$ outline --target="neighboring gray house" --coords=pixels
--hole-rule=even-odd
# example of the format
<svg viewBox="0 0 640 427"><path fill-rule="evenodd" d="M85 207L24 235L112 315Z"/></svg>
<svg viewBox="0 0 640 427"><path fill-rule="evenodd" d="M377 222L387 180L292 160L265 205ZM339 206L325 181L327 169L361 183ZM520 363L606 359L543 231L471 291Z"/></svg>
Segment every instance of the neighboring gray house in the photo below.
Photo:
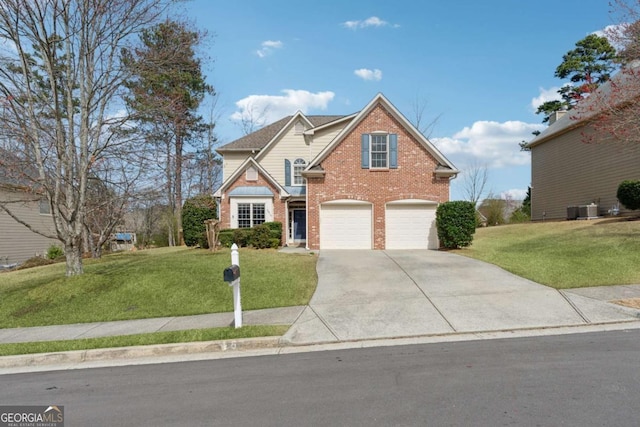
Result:
<svg viewBox="0 0 640 427"><path fill-rule="evenodd" d="M55 230L48 203L44 199L40 199L37 194L30 190L27 182L16 175L8 166L11 155L0 149L0 207L0 265L9 265L22 262L36 255L44 255L51 244L59 244L59 240L47 238L30 230L12 218L2 207L3 205L21 220L29 224L34 228L48 235L55 235Z"/></svg>
<svg viewBox="0 0 640 427"><path fill-rule="evenodd" d="M550 126L530 142L532 175L531 184L531 204L532 220L555 219L564 219L568 217L569 207L597 204L597 215L606 215L619 206L621 213L626 213L623 206L619 205L616 196L618 186L624 180L640 180L640 146L636 144L623 144L614 140L585 142L585 135L590 132L592 113L582 113L572 110L568 112L559 112L550 118ZM606 83L583 102L595 105L596 100L606 99L611 90L610 83ZM625 78L619 74L614 79L614 84ZM581 111L591 111L587 108Z"/></svg>

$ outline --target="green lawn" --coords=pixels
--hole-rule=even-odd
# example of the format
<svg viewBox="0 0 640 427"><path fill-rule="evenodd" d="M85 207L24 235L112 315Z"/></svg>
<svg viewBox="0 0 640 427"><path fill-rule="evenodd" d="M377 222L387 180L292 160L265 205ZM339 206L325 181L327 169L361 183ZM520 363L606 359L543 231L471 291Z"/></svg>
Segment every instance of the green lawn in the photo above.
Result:
<svg viewBox="0 0 640 427"><path fill-rule="evenodd" d="M0 274L0 328L22 327L174 316L233 311L232 289L223 281L223 270L230 265L230 250L222 250L214 253L204 250L181 248L163 248L105 256L99 260L85 260L85 275L69 278L64 277L64 263ZM272 250L240 249L242 307L247 310L307 304L315 289L317 278L315 267L317 259L316 255L285 254Z"/></svg>
<svg viewBox="0 0 640 427"><path fill-rule="evenodd" d="M144 334L73 340L37 342L22 343L0 344L0 356L80 350L146 345L208 341L284 335L289 326L261 325L263 326L246 326L236 329L232 327L160 332Z"/></svg>
<svg viewBox="0 0 640 427"><path fill-rule="evenodd" d="M455 251L455 253L475 258L495 264L515 274L558 289L607 285L640 284L640 221L632 221L622 218L582 221L568 221L518 224L478 229L471 247Z"/></svg>

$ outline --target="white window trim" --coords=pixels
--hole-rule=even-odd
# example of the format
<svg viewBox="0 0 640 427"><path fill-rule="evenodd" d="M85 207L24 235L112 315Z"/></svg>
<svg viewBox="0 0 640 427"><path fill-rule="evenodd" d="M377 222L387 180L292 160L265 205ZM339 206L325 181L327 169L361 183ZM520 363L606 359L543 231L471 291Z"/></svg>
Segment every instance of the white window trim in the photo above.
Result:
<svg viewBox="0 0 640 427"><path fill-rule="evenodd" d="M389 132L372 132L369 136L369 165L370 169L383 170L389 169L390 159ZM374 136L386 136L386 157L385 166L374 166L373 157L373 140Z"/></svg>
<svg viewBox="0 0 640 427"><path fill-rule="evenodd" d="M307 163L304 159L300 158L296 158L298 159L295 159L291 166L291 182L292 186L304 186L305 184L305 179L300 174L301 181L300 183L296 183L296 165L301 166L303 166L302 167L301 171L305 169L307 165ZM304 164L296 162L300 161L304 162Z"/></svg>
<svg viewBox="0 0 640 427"><path fill-rule="evenodd" d="M265 204L265 222L274 222L274 208L273 197L254 197L232 196L230 199L230 211L231 215L230 222L230 228L238 228L238 204L242 203L257 204ZM251 211L253 216L253 208L252 206Z"/></svg>

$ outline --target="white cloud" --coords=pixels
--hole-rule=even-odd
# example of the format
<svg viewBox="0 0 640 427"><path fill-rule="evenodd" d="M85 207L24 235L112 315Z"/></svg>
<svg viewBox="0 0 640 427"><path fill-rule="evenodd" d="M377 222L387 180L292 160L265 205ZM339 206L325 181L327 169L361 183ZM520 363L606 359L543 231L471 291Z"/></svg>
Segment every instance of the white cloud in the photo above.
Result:
<svg viewBox="0 0 640 427"><path fill-rule="evenodd" d="M396 24L391 25L390 23L379 18L375 16L372 16L364 20L357 20L347 21L341 24L343 27L354 30L370 27L381 27L390 26L396 28L400 26Z"/></svg>
<svg viewBox="0 0 640 427"><path fill-rule="evenodd" d="M263 58L271 54L275 49L280 49L284 47L283 42L279 41L268 40L261 43L262 48L255 52L258 57Z"/></svg>
<svg viewBox="0 0 640 427"><path fill-rule="evenodd" d="M442 153L449 157L456 166L462 170L466 167L473 164L485 164L490 168L500 168L512 166L530 165L530 153L520 151L518 144L524 140L528 141L533 138L532 132L536 130L541 131L546 127L542 124L532 124L519 121L509 121L500 123L493 121L477 121L469 127L465 127L451 137L433 138L434 143Z"/></svg>
<svg viewBox="0 0 640 427"><path fill-rule="evenodd" d="M243 120L257 120L261 126L270 123L289 115L293 114L299 110L305 114L311 110L326 110L329 102L333 100L335 95L334 92L328 91L314 93L304 90L298 90L286 89L282 91L284 95L251 95L240 100L235 103L239 111L234 112L231 116L231 119L236 121Z"/></svg>
<svg viewBox="0 0 640 427"><path fill-rule="evenodd" d="M370 70L371 69L361 68L363 69L358 69L354 71L354 74L364 80L379 81L382 79L382 71L378 69Z"/></svg>
<svg viewBox="0 0 640 427"><path fill-rule="evenodd" d="M612 46L618 50L624 47L623 45L624 39L625 41L624 31L628 24L625 23L621 24L613 24L608 26L601 30L596 31L592 33L597 35L601 37L606 37L609 42Z"/></svg>
<svg viewBox="0 0 640 427"><path fill-rule="evenodd" d="M531 107L535 113L539 106L548 101L559 100L563 99L558 93L559 87L554 87L547 89L540 87L539 90L539 96L532 98L531 103Z"/></svg>

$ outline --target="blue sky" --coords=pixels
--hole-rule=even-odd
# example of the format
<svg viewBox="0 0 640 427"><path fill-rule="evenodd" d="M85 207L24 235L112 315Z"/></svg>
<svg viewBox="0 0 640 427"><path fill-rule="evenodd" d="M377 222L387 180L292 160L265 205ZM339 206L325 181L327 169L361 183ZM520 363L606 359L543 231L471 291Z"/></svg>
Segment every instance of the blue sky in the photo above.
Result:
<svg viewBox="0 0 640 427"><path fill-rule="evenodd" d="M197 28L207 30L210 36L201 53L212 60L204 69L208 80L218 93L214 114L217 118L217 136L223 144L244 135L237 119L250 110L268 123L298 110L308 114L350 114L364 107L379 91L412 121L415 101L427 102L423 120L428 121L439 116L430 140L462 171L473 165L488 166L489 181L485 190L496 195L510 193L515 198L522 198L530 181L530 154L519 152L518 142L532 137L531 131L544 129L533 107L550 98L562 83L552 75L563 56L579 40L612 24L607 0L528 0L372 1L197 0L181 4L188 18ZM452 182L451 200L464 199L462 175Z"/></svg>

